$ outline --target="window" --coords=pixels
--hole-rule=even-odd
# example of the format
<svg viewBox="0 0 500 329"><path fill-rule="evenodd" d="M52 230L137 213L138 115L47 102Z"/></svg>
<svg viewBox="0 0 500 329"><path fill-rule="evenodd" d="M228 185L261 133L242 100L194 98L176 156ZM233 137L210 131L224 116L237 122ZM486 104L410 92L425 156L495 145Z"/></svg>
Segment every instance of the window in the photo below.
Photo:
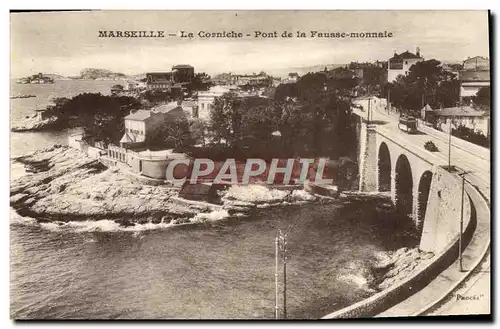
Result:
<svg viewBox="0 0 500 329"><path fill-rule="evenodd" d="M408 63L408 61L405 61L406 66Z"/></svg>
<svg viewBox="0 0 500 329"><path fill-rule="evenodd" d="M205 103L201 103L201 109L204 110Z"/></svg>

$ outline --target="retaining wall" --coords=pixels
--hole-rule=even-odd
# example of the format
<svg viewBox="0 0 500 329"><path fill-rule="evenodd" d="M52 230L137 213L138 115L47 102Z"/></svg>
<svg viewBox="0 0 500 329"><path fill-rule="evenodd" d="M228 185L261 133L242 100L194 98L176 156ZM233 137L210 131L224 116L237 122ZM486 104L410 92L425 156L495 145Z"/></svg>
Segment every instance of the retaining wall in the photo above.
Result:
<svg viewBox="0 0 500 329"><path fill-rule="evenodd" d="M370 297L352 305L324 316L323 319L354 318L372 317L402 301L423 288L456 260L458 253L459 237L458 230L460 217L456 217L454 223L456 227L453 234L445 236L448 241L440 253L421 265L413 274L406 279ZM442 214L448 210L445 207L449 206L456 207L456 203L451 200L455 197L460 203L461 187L461 179L456 175L447 172L440 168L439 177L434 187L436 194L440 187L443 189L442 195L448 202L441 201L437 205L440 209L437 211L428 211L429 216L437 216L437 218L426 218L426 220L432 220L437 223L436 228L441 227L447 227L452 230L451 215L447 220L442 220ZM467 245L471 239L476 226L476 216L474 208L467 193L464 194L464 219L463 248ZM451 184L445 188L444 184Z"/></svg>

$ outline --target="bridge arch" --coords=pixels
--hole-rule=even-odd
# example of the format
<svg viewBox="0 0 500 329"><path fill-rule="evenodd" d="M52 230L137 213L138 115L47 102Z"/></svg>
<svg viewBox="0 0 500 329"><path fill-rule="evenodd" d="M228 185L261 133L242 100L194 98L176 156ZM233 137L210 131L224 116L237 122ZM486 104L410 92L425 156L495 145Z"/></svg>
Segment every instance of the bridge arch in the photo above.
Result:
<svg viewBox="0 0 500 329"><path fill-rule="evenodd" d="M417 223L417 228L420 234L423 227L423 225L427 208L428 196L429 198L431 184L433 176L432 171L426 170L421 176L419 181L418 190L418 203L417 220L416 225Z"/></svg>
<svg viewBox="0 0 500 329"><path fill-rule="evenodd" d="M382 142L379 147L378 154L378 191L383 192L391 190L391 159L389 149L386 143Z"/></svg>
<svg viewBox="0 0 500 329"><path fill-rule="evenodd" d="M401 215L407 218L411 219L411 215L413 214L413 181L412 170L408 158L404 154L400 154L396 162L395 171L395 199L396 211Z"/></svg>

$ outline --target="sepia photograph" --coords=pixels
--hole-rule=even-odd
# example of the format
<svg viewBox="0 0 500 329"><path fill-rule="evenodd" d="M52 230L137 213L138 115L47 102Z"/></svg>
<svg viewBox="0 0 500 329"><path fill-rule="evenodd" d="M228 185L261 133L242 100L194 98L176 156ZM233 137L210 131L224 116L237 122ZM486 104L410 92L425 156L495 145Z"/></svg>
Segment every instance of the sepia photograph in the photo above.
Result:
<svg viewBox="0 0 500 329"><path fill-rule="evenodd" d="M9 315L14 320L314 320L461 317L492 320L491 265L491 40L492 13L487 10L56 10L52 11L10 11L10 123Z"/></svg>

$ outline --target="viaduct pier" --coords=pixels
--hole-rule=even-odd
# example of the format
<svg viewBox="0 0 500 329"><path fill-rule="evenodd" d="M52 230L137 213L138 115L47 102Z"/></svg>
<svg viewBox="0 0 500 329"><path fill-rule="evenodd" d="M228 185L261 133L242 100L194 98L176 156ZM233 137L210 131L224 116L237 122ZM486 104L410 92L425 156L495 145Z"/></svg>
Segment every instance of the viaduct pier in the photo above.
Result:
<svg viewBox="0 0 500 329"><path fill-rule="evenodd" d="M435 257L421 270L399 284L351 306L326 315L323 319L362 317L380 317L451 314L463 314L463 307L459 308L457 295L463 293L463 286L468 286L469 291L480 291L482 298L468 302L469 309L476 307L478 313L489 314L490 297L489 292L490 274L489 270L490 248L490 150L440 132L419 122L417 133L410 134L398 128L399 117L382 107L373 107L367 111L359 108L351 109L357 119L359 190L363 192L389 192L401 220L411 220L420 235L419 249L435 253ZM430 152L423 147L429 140L438 147L438 152ZM459 246L463 249L463 258L459 260Z"/></svg>

